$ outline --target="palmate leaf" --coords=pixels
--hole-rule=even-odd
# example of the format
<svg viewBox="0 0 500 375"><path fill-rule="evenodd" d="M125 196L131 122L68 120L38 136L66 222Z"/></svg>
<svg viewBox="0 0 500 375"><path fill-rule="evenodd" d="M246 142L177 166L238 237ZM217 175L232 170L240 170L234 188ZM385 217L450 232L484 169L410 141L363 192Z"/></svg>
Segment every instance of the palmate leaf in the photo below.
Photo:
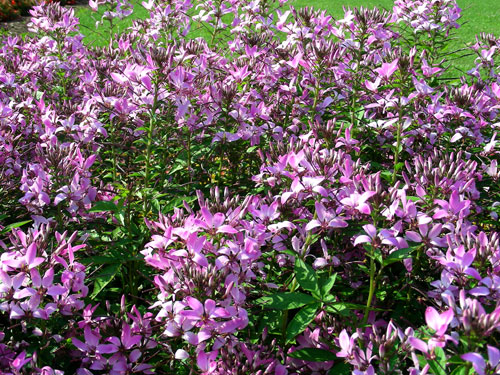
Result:
<svg viewBox="0 0 500 375"><path fill-rule="evenodd" d="M27 221L18 222L8 225L0 231L1 236L2 235L9 232L13 229L18 228L22 226L31 222L33 221L31 220L25 220Z"/></svg>
<svg viewBox="0 0 500 375"><path fill-rule="evenodd" d="M315 294L318 296L320 295L320 289L319 291L318 281L316 273L312 267L304 262L301 258L296 258L295 267L295 274L298 282L302 288Z"/></svg>
<svg viewBox="0 0 500 375"><path fill-rule="evenodd" d="M304 331L307 327L314 319L321 304L319 302L315 302L307 305L297 312L297 313L292 320L288 325L286 333L286 341L288 342L294 339L298 335Z"/></svg>
<svg viewBox="0 0 500 375"><path fill-rule="evenodd" d="M337 314L345 316L350 316L354 310L361 310L365 309L365 306L360 304L347 303L343 302L333 302L335 303L330 303L326 305L325 309L329 312L333 314ZM369 310L374 311L382 311L379 309L372 308Z"/></svg>
<svg viewBox="0 0 500 375"><path fill-rule="evenodd" d="M120 262L116 264L112 264L106 267L95 277L94 282L94 288L93 292L90 296L91 299L95 299L95 298L114 278L120 270L122 265Z"/></svg>
<svg viewBox="0 0 500 375"><path fill-rule="evenodd" d="M387 258L383 260L383 265L386 266L396 262L401 261L405 259L410 258L410 255L418 246L419 245L397 250L391 253Z"/></svg>
<svg viewBox="0 0 500 375"><path fill-rule="evenodd" d="M348 364L344 362L341 362L337 364L329 371L328 375L347 375L351 374L351 368Z"/></svg>
<svg viewBox="0 0 500 375"><path fill-rule="evenodd" d="M88 211L91 212L100 212L107 211L116 212L118 209L117 205L111 201L100 201L96 203L95 203L93 207Z"/></svg>
<svg viewBox="0 0 500 375"><path fill-rule="evenodd" d="M262 297L256 301L259 304L265 305L266 307L279 310L285 310L296 309L308 304L315 302L316 300L315 298L309 295L298 292L286 292L284 293L278 293L268 296Z"/></svg>
<svg viewBox="0 0 500 375"><path fill-rule="evenodd" d="M337 272L329 277L324 279L321 279L319 283L320 285L321 296L324 298L326 297L334 285L337 277Z"/></svg>
<svg viewBox="0 0 500 375"><path fill-rule="evenodd" d="M447 362L446 355L441 347L435 347L434 349L434 353L436 358L434 360L428 361L428 363L433 372L437 375L445 375L447 374L446 370L446 366Z"/></svg>
<svg viewBox="0 0 500 375"><path fill-rule="evenodd" d="M294 358L306 361L315 362L324 362L336 360L337 358L335 354L327 350L316 348L303 348L288 354L288 356Z"/></svg>

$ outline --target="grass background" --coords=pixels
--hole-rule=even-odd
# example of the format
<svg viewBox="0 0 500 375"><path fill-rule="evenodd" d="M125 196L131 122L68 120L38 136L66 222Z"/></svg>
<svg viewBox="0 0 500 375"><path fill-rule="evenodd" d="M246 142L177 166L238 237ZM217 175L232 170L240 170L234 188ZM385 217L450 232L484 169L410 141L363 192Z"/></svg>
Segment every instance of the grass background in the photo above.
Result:
<svg viewBox="0 0 500 375"><path fill-rule="evenodd" d="M454 40L450 43L451 50L457 50L475 42L475 36L482 32L492 33L500 37L500 0L457 0L458 4L462 10L462 17L459 22L463 25L455 33ZM362 6L371 8L376 7L391 10L393 6L393 0L293 0L288 3L298 8L312 6L317 9L324 9L336 19L342 19L344 14L343 6L354 8ZM109 27L107 22L96 31L95 23L102 15L103 9L96 13L87 8L79 8L77 12L81 25L81 31L85 36L85 42L90 44L104 46L109 40ZM114 31L119 32L132 25L132 19L147 18L150 14L141 4L141 0L132 0L134 7L134 13L126 19L116 23ZM474 55L459 60L453 64L458 69L465 70L472 66ZM197 36L208 37L208 33L201 31L193 33L193 37Z"/></svg>

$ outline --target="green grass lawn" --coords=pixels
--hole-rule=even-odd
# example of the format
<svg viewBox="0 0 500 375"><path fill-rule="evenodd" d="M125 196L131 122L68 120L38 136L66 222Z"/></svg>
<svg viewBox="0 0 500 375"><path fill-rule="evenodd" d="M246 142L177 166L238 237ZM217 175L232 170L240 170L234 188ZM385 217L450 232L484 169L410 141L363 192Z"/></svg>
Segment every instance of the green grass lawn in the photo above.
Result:
<svg viewBox="0 0 500 375"><path fill-rule="evenodd" d="M456 31L455 40L450 44L453 50L462 48L475 41L475 36L481 32L487 32L500 36L500 0L457 0L459 5L463 11L463 15L460 21L463 24L461 28ZM293 0L290 4L296 7L312 6L319 9L327 10L333 17L338 19L343 17L343 6L358 7L362 6L367 7L377 7L391 10L393 5L393 0L346 0L342 1L334 0ZM86 35L85 42L97 45L105 45L109 39L109 29L107 24L99 28L99 32L96 32L95 23L100 19L100 15L93 12L88 8L80 8L77 13L80 18L82 32ZM134 4L134 14L130 17L137 18L147 18L149 13L140 4L142 0L133 0ZM123 30L132 24L132 19L129 18L117 23L114 29L116 33ZM471 56L454 64L458 66L470 67L475 57ZM194 36L200 36L207 37L208 34L202 31L194 32Z"/></svg>
<svg viewBox="0 0 500 375"><path fill-rule="evenodd" d="M463 16L460 23L465 23L457 32L458 37L464 44L473 41L475 36L481 32L489 32L500 36L500 0L456 0L463 11ZM393 1L389 0L348 0L344 1L324 0L296 0L292 3L299 7L311 5L315 7L328 10L333 17L341 18L343 14L342 6L358 7L362 6L367 7L376 7L388 9L392 9L393 5Z"/></svg>

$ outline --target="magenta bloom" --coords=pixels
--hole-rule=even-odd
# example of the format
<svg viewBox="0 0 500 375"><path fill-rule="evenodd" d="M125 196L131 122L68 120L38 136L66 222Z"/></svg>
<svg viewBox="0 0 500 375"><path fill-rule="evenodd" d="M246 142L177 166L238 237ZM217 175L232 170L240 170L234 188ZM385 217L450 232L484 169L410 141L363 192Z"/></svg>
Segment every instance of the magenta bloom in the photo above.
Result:
<svg viewBox="0 0 500 375"><path fill-rule="evenodd" d="M440 314L432 307L428 307L425 313L425 317L427 325L435 331L435 335L440 336L444 335L448 327L454 316L454 313L452 309L448 309L448 310Z"/></svg>
<svg viewBox="0 0 500 375"><path fill-rule="evenodd" d="M212 215L208 208L202 206L201 211L203 219L197 220L197 224L204 228L208 231L212 232L221 233L234 234L239 232L230 225L224 225L225 218L224 214L220 213L215 213L217 214Z"/></svg>
<svg viewBox="0 0 500 375"><path fill-rule="evenodd" d="M377 193L373 191L367 191L366 193L360 194L356 192L351 194L350 196L341 200L341 203L347 206L355 209L364 214L370 215L371 209L370 205L366 201L370 198Z"/></svg>
<svg viewBox="0 0 500 375"><path fill-rule="evenodd" d="M488 345L487 347L489 364L487 364L483 357L477 353L467 353L461 356L461 358L469 362L471 362L478 375L495 374L500 373L500 351L498 348ZM488 369L488 372L485 371Z"/></svg>
<svg viewBox="0 0 500 375"><path fill-rule="evenodd" d="M220 318L226 318L230 316L228 312L224 308L216 307L216 302L211 299L207 299L203 304L195 298L188 296L186 299L188 306L193 310L185 310L180 312L180 315L185 317L190 323L185 329L189 329L189 326L193 327L197 322L201 322L203 324L213 322L213 319Z"/></svg>
<svg viewBox="0 0 500 375"><path fill-rule="evenodd" d="M391 77L393 73L397 70L398 66L399 59L395 59L393 62L389 63L383 63L381 68L375 69L375 72L377 72L379 76L385 79L387 79Z"/></svg>
<svg viewBox="0 0 500 375"><path fill-rule="evenodd" d="M371 224L363 225L364 232L365 230L366 235L361 235L357 236L354 242L354 246L363 243L371 243L376 245L378 241L382 244L394 246L399 248L401 246L397 240L389 230L383 229L377 233L377 229Z"/></svg>
<svg viewBox="0 0 500 375"><path fill-rule="evenodd" d="M309 231L317 227L321 227L321 229L334 228L342 228L348 226L347 222L337 217L333 211L333 210L329 211L325 208L323 204L319 202L315 202L315 206L317 218L312 220L307 224L305 230Z"/></svg>

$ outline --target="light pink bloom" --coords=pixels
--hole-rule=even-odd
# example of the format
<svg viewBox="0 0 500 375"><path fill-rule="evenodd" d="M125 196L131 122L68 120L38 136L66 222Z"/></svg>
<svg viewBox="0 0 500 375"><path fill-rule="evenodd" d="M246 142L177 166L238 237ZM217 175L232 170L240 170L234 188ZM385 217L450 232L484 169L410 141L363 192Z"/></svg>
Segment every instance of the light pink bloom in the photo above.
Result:
<svg viewBox="0 0 500 375"><path fill-rule="evenodd" d="M341 200L341 203L347 206L355 209L364 214L370 215L371 209L370 205L366 201L370 198L377 193L373 191L368 191L361 194L357 193L357 192L350 194L350 196Z"/></svg>
<svg viewBox="0 0 500 375"><path fill-rule="evenodd" d="M381 77L385 79L387 79L391 77L393 73L397 70L398 66L399 59L397 59L390 63L383 63L381 68L375 69L375 70L379 75Z"/></svg>

